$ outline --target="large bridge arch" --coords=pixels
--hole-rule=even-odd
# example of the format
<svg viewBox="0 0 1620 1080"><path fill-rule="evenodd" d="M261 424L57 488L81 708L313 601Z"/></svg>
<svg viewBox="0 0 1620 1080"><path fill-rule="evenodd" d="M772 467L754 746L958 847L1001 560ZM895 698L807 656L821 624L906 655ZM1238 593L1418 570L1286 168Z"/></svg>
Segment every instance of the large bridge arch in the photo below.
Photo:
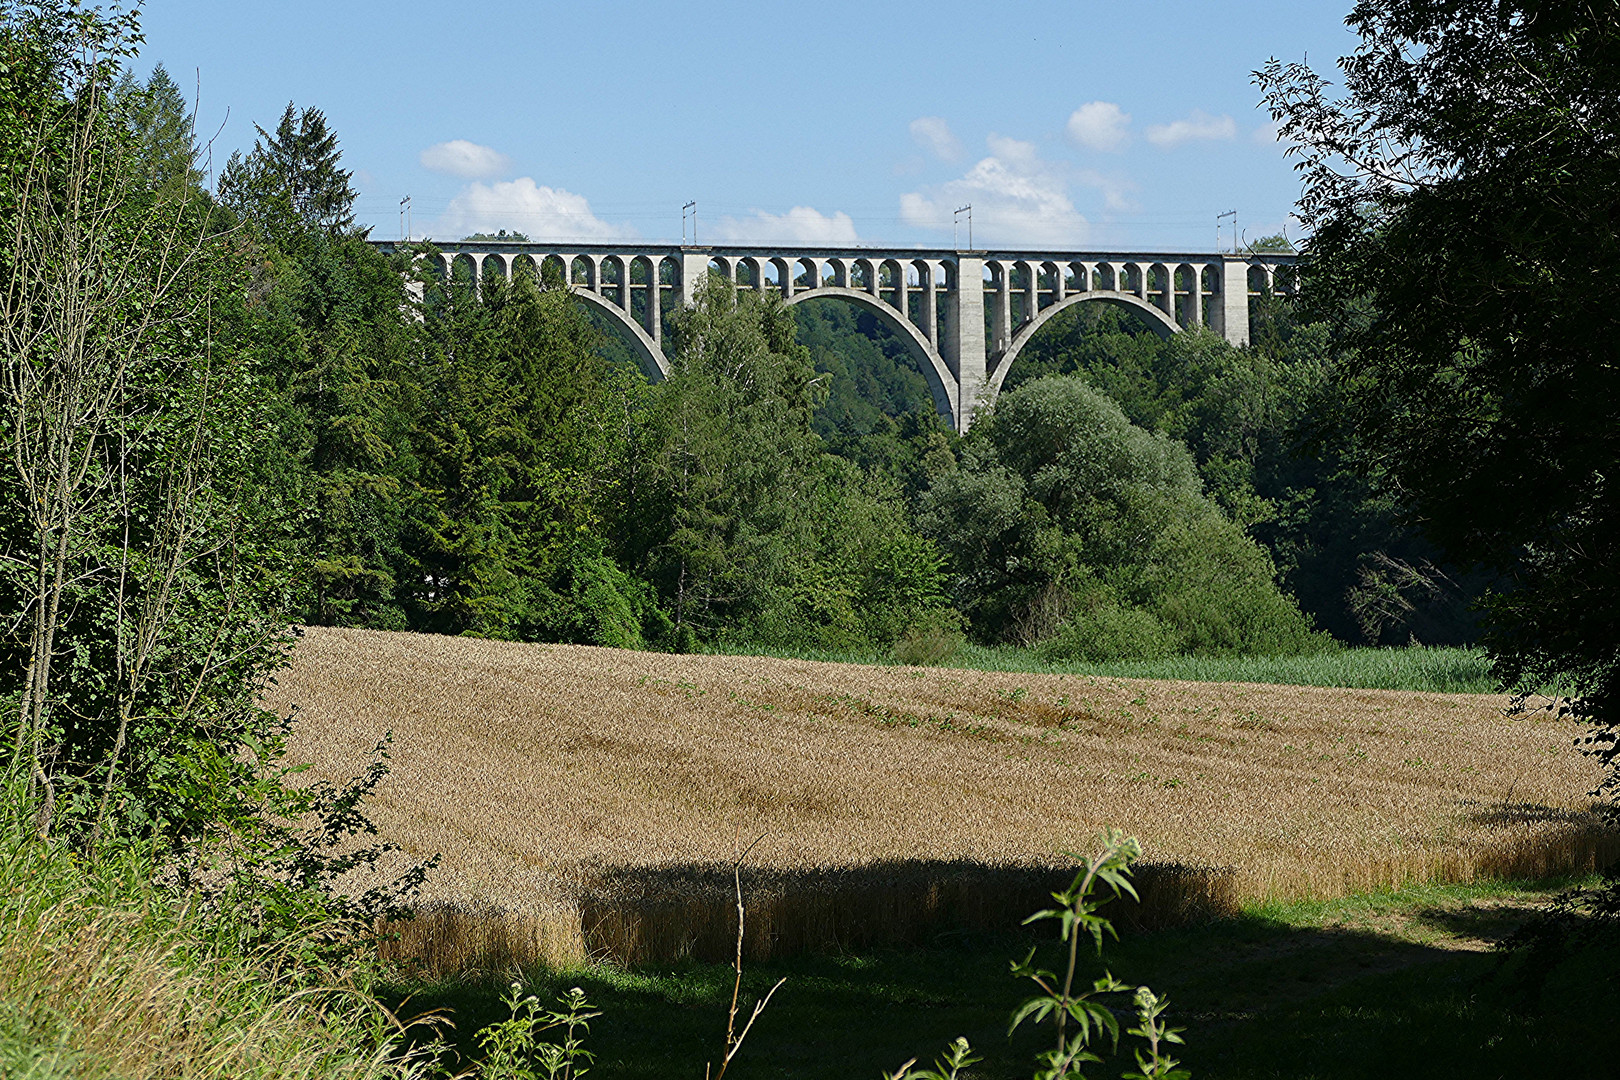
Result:
<svg viewBox="0 0 1620 1080"><path fill-rule="evenodd" d="M785 301L790 307L806 301L839 299L871 311L891 330L897 332L908 347L925 377L935 401L936 409L948 424L955 425L958 405L956 398L957 381L934 346L909 318L902 318L898 310L870 292L845 287L824 286L796 293Z"/></svg>
<svg viewBox="0 0 1620 1080"><path fill-rule="evenodd" d="M1182 329L1162 308L1131 293L1117 292L1091 292L1072 296L1041 310L1033 320L1025 324L1014 336L1010 345L998 359L989 375L986 392L981 398L980 407L988 406L998 396L1012 366L1021 351L1038 331L1055 316L1079 304L1091 302L1107 303L1126 308L1141 316L1150 329L1167 339Z"/></svg>
<svg viewBox="0 0 1620 1080"><path fill-rule="evenodd" d="M619 326L624 329L644 372L651 381L658 382L668 375L668 362L660 347L640 324L609 299L589 289L578 287L569 287L570 295L591 305L597 310L606 314Z"/></svg>

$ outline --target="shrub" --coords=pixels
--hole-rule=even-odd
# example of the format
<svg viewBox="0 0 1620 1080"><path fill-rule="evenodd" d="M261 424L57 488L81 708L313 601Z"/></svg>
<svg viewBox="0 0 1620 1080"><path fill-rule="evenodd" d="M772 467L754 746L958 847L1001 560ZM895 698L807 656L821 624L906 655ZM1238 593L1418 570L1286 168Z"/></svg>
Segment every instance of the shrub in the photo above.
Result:
<svg viewBox="0 0 1620 1080"><path fill-rule="evenodd" d="M1056 635L1039 644L1038 652L1042 659L1049 661L1076 660L1095 662L1124 659L1161 659L1175 651L1176 639L1170 628L1150 611L1120 605L1112 595L1097 595L1093 602L1064 623Z"/></svg>
<svg viewBox="0 0 1620 1080"><path fill-rule="evenodd" d="M934 666L946 663L956 655L966 642L965 619L953 609L938 609L924 614L911 623L896 641L892 650L892 656L898 663L919 666Z"/></svg>

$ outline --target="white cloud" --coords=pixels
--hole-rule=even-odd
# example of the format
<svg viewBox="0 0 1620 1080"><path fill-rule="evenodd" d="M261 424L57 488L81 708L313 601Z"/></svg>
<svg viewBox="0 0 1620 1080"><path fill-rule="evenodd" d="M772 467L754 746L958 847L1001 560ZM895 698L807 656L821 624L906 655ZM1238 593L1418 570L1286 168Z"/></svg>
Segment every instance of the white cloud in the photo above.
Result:
<svg viewBox="0 0 1620 1080"><path fill-rule="evenodd" d="M944 119L939 117L926 116L915 119L909 125L910 134L917 144L944 161L958 161L963 155L963 147Z"/></svg>
<svg viewBox="0 0 1620 1080"><path fill-rule="evenodd" d="M1077 178L1083 185L1096 189L1103 195L1105 210L1111 212L1126 212L1139 210L1140 206L1130 195L1137 190L1137 184L1127 176L1118 173L1108 174L1089 169L1080 171Z"/></svg>
<svg viewBox="0 0 1620 1080"><path fill-rule="evenodd" d="M1117 104L1103 101L1094 101L1082 105L1071 114L1066 126L1066 133L1071 141L1082 147L1105 152L1119 151L1129 138L1130 115L1123 112Z"/></svg>
<svg viewBox="0 0 1620 1080"><path fill-rule="evenodd" d="M631 238L636 235L634 229L604 222L593 214L585 197L560 189L537 185L532 178L524 177L516 180L469 184L452 199L445 212L428 232L439 240L453 240L477 232L494 232L502 228L524 233L537 240L565 240L592 241Z"/></svg>
<svg viewBox="0 0 1620 1080"><path fill-rule="evenodd" d="M794 243L810 245L834 245L855 243L858 239L853 222L847 213L841 212L825 215L809 206L796 206L780 216L757 210L745 218L725 217L704 229L704 238L735 243L762 242Z"/></svg>
<svg viewBox="0 0 1620 1080"><path fill-rule="evenodd" d="M1206 141L1229 140L1236 136L1236 123L1230 115L1214 116L1196 108L1186 118L1165 124L1151 126L1145 131L1146 138L1156 146L1168 149L1190 141Z"/></svg>
<svg viewBox="0 0 1620 1080"><path fill-rule="evenodd" d="M988 141L992 154L976 163L962 178L922 191L902 194L900 204L902 221L913 226L946 230L952 229L954 209L970 202L973 206L974 243L982 248L988 243L999 245L1064 246L1084 243L1090 231L1088 221L1076 210L1067 193L1067 182L1060 170L1041 160L1034 144L992 135ZM959 239L965 244L968 238L964 232Z"/></svg>
<svg viewBox="0 0 1620 1080"><path fill-rule="evenodd" d="M419 160L422 166L432 172L471 179L486 179L506 173L511 167L510 159L492 148L459 139L432 145L420 153Z"/></svg>

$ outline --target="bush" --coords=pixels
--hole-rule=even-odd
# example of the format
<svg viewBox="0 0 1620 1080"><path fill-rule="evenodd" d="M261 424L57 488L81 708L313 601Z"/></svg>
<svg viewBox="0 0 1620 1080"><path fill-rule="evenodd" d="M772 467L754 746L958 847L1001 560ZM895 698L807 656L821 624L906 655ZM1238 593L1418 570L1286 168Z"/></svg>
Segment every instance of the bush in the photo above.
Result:
<svg viewBox="0 0 1620 1080"><path fill-rule="evenodd" d="M896 641L892 650L892 656L898 663L917 666L935 666L949 662L966 643L965 622L961 614L953 609L940 609L925 613L909 625Z"/></svg>
<svg viewBox="0 0 1620 1080"><path fill-rule="evenodd" d="M1078 660L1092 662L1132 659L1161 659L1176 651L1175 635L1159 618L1144 609L1121 606L1111 594L1097 595L1087 607L1066 621L1056 635L1040 644L1037 651L1041 658L1048 661Z"/></svg>

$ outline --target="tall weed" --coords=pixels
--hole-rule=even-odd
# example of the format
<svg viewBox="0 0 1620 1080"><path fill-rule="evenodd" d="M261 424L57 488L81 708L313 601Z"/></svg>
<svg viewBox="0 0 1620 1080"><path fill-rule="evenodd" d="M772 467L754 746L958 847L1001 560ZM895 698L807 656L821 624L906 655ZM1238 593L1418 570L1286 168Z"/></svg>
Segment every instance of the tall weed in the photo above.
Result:
<svg viewBox="0 0 1620 1080"><path fill-rule="evenodd" d="M211 921L152 882L156 860L138 846L106 851L93 861L8 828L0 840L0 1076L74 1080L238 1077L286 1080L412 1080L429 1075L430 1055L401 1053L405 1028L369 996L364 971L311 970L286 941L245 955L236 949L242 935L218 919ZM324 927L311 926L308 933L318 938Z"/></svg>

